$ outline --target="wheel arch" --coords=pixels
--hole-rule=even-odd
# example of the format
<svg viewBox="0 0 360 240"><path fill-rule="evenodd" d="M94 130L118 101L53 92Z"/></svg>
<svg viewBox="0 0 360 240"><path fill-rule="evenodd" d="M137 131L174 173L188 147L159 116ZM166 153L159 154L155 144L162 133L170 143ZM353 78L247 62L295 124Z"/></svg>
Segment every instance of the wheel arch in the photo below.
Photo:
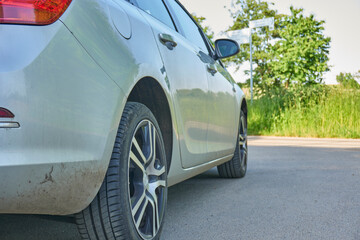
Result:
<svg viewBox="0 0 360 240"><path fill-rule="evenodd" d="M173 133L172 120L170 108L165 92L160 84L154 78L150 77L144 77L137 82L131 91L128 97L127 101L136 102L143 104L148 108L149 108L154 115L160 127L164 142L166 156L169 171L171 164L172 155L173 147Z"/></svg>

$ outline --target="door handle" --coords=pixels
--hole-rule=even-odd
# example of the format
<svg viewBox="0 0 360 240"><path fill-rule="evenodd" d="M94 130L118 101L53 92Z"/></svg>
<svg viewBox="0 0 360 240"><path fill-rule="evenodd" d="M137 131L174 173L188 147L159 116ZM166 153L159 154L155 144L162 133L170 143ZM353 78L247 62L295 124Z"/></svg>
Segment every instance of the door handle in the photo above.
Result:
<svg viewBox="0 0 360 240"><path fill-rule="evenodd" d="M175 41L171 35L163 33L160 33L159 36L160 42L166 46L169 50L173 50L177 45L176 41Z"/></svg>
<svg viewBox="0 0 360 240"><path fill-rule="evenodd" d="M208 72L212 74L214 76L217 72L216 67L215 69L214 65L210 64L207 64L207 68Z"/></svg>

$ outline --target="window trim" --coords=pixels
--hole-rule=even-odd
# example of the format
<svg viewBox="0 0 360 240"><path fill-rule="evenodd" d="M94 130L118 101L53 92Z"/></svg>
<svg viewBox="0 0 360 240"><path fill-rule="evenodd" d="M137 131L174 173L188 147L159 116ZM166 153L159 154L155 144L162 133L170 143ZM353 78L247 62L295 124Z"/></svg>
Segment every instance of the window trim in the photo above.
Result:
<svg viewBox="0 0 360 240"><path fill-rule="evenodd" d="M138 4L137 0L126 0L139 9L157 20L171 29L174 30L174 29L173 29L165 23L160 20L153 15L152 15L145 11L140 7L139 8L139 4ZM177 25L174 20L172 15L169 10L168 6L166 5L164 0L157 0L162 2L169 16L171 21L172 21L174 28L175 28L175 31L179 32L178 29Z"/></svg>
<svg viewBox="0 0 360 240"><path fill-rule="evenodd" d="M208 54L212 57L214 56L214 52L213 51L209 45L205 35L202 28L199 25L194 19L184 6L177 0L172 0L175 1L177 3L190 18L197 27L200 34L206 47L207 47ZM162 0L165 4L170 13L170 14L174 20L175 24L179 30L178 32L185 38L190 41L185 35L185 33L182 27L181 23L178 18L171 6L168 2L168 0Z"/></svg>

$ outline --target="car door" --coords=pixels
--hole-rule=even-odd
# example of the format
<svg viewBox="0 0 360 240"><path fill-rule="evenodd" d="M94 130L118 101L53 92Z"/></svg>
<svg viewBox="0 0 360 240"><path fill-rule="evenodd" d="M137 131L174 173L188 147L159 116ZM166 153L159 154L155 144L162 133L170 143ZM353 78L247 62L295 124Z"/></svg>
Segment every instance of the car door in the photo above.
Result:
<svg viewBox="0 0 360 240"><path fill-rule="evenodd" d="M234 153L236 141L238 124L236 122L236 108L235 83L230 75L219 61L213 61L207 64L208 72L209 94L208 99L210 112L208 134L208 153L210 158L214 159L226 156Z"/></svg>
<svg viewBox="0 0 360 240"><path fill-rule="evenodd" d="M208 90L206 94L208 105L208 113L209 119L208 123L207 144L207 149L208 151L206 159L212 160L232 154L236 143L237 127L235 113L235 105L236 101L235 94L234 82L226 70L219 61L215 61L213 57L214 53L211 45L202 31L183 9L179 3L175 0L166 0L166 2L169 6L171 11L175 16L174 17L175 22L178 22L186 38L199 46L203 46L201 51L197 53L205 67L208 80ZM191 28L197 29L190 31Z"/></svg>
<svg viewBox="0 0 360 240"><path fill-rule="evenodd" d="M208 82L206 70L204 63L201 58L199 52L208 51L204 42L197 44L185 37L179 25L175 25L175 21L170 15L167 7L162 0L155 0L151 1L145 0L136 0L135 4L142 10L142 13L153 29L164 64L164 73L167 74L168 83L173 99L173 103L176 116L177 130L183 167L188 168L198 165L207 161L207 147L208 115ZM188 32L194 32L198 35L197 40L202 38L195 24L188 15L186 16L193 26L188 26Z"/></svg>

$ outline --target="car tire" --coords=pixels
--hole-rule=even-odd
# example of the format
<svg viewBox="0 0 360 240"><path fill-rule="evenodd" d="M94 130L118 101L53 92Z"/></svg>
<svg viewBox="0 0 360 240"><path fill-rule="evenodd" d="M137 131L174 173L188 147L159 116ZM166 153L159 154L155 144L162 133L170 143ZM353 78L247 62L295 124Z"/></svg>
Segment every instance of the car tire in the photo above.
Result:
<svg viewBox="0 0 360 240"><path fill-rule="evenodd" d="M78 228L81 235L82 239L100 240L159 239L162 229L167 199L167 168L164 144L159 126L153 114L145 105L138 103L128 102L125 107L118 130L109 166L105 178L97 195L90 205L81 212L75 215Z"/></svg>
<svg viewBox="0 0 360 240"><path fill-rule="evenodd" d="M241 178L246 175L247 167L248 148L247 145L247 118L242 109L240 115L238 134L235 151L233 158L229 161L218 166L217 168L220 176L224 178Z"/></svg>

